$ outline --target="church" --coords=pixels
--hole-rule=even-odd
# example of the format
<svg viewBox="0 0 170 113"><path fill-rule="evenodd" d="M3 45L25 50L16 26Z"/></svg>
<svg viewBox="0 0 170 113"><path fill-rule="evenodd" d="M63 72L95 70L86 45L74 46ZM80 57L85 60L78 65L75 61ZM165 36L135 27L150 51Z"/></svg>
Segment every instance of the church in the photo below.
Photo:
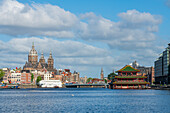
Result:
<svg viewBox="0 0 170 113"><path fill-rule="evenodd" d="M39 71L43 69L47 69L49 71L53 71L54 69L54 60L52 56L52 55L51 51L47 62L47 64L44 57L43 52L41 53L41 57L38 62L38 55L36 50L35 49L34 43L33 43L31 51L29 53L28 57L28 61L26 61L25 66L24 64L23 70L31 70L29 71L37 70Z"/></svg>

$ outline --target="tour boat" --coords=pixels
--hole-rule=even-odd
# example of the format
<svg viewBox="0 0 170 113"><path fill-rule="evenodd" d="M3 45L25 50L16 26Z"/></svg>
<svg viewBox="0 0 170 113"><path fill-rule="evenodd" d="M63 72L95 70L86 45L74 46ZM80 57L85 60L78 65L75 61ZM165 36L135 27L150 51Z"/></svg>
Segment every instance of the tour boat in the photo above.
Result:
<svg viewBox="0 0 170 113"><path fill-rule="evenodd" d="M39 85L43 88L51 88L62 87L62 82L59 80L41 80L39 83Z"/></svg>

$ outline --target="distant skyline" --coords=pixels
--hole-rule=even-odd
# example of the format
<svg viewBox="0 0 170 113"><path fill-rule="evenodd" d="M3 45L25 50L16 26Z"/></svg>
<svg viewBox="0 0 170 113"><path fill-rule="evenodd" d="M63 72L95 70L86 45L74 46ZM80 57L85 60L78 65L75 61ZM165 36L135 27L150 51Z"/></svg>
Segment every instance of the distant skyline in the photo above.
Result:
<svg viewBox="0 0 170 113"><path fill-rule="evenodd" d="M101 68L103 68L105 77L114 70L118 70L124 66L131 63L136 60L140 65L147 66L153 66L154 62L159 55L166 48L170 42L170 0L107 0L107 2L104 0L50 0L0 0L0 59L0 68L7 67L12 68L19 67L23 67L28 58L28 54L32 46L33 41L40 58L42 50L44 52L45 58L48 58L50 51L52 51L55 62L54 67L58 69L71 69L72 73L75 70L80 72L80 76L96 77L100 77Z"/></svg>

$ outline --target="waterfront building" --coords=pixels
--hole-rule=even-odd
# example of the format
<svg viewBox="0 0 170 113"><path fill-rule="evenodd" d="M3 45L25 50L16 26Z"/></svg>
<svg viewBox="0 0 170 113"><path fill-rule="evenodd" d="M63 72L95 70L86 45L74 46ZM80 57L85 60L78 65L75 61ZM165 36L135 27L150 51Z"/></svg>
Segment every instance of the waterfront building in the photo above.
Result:
<svg viewBox="0 0 170 113"><path fill-rule="evenodd" d="M86 84L87 80L87 76L83 77L80 77L80 82L78 83L82 84Z"/></svg>
<svg viewBox="0 0 170 113"><path fill-rule="evenodd" d="M3 76L2 80L4 83L8 83L8 77L10 74L10 69L8 68L2 68L3 72L4 72L4 76Z"/></svg>
<svg viewBox="0 0 170 113"><path fill-rule="evenodd" d="M24 84L31 84L31 74L29 70L22 70L21 73L21 82L19 83ZM34 79L34 84L36 80ZM37 78L35 76L34 76L34 78Z"/></svg>
<svg viewBox="0 0 170 113"><path fill-rule="evenodd" d="M52 56L52 55L51 51L47 62L46 64L43 52L41 53L41 57L38 62L38 54L36 50L35 49L34 43L33 42L32 48L29 53L28 58L28 62L27 60L23 68L25 70L30 70L32 71L36 70L40 71L45 68L46 69L49 71L53 71L55 70L54 67L54 60Z"/></svg>
<svg viewBox="0 0 170 113"><path fill-rule="evenodd" d="M155 83L158 84L170 84L170 43L169 43L167 48L162 52L164 53L161 53L158 59L154 62L155 68Z"/></svg>
<svg viewBox="0 0 170 113"><path fill-rule="evenodd" d="M45 74L44 72L44 79L42 80L50 80L51 77L52 79L52 72L48 72L48 70Z"/></svg>
<svg viewBox="0 0 170 113"><path fill-rule="evenodd" d="M10 74L8 77L8 81L9 83L13 83L16 84L16 83L20 84L21 82L21 72L18 70L12 70L11 69Z"/></svg>
<svg viewBox="0 0 170 113"><path fill-rule="evenodd" d="M70 82L77 83L79 83L79 72L74 71L71 75L70 80Z"/></svg>
<svg viewBox="0 0 170 113"><path fill-rule="evenodd" d="M114 84L111 84L114 89L137 89L146 88L146 85L150 83L145 81L145 80L147 77L142 75L138 75L138 72L140 72L140 70L134 68L129 65L127 65L121 69L117 71L118 75L119 76L115 76L115 82L112 83Z"/></svg>
<svg viewBox="0 0 170 113"><path fill-rule="evenodd" d="M138 75L147 76L147 79L144 79L151 84L149 85L153 84L154 80L155 81L154 71L154 67L150 66L152 67L147 66L149 67L138 65L140 64L136 62L138 61L135 61L130 64L133 68L140 70L141 71L137 73Z"/></svg>

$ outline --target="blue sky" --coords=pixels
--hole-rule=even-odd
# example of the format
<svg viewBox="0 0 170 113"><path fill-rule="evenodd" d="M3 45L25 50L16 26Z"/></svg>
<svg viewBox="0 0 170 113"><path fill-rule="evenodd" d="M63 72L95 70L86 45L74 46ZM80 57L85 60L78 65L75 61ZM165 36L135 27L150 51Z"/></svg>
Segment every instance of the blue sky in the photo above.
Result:
<svg viewBox="0 0 170 113"><path fill-rule="evenodd" d="M170 34L169 30L170 22L169 23L170 15L170 0L106 0L83 0L30 0L2 0L0 6L1 11L0 15L0 34L1 52L0 58L1 60L0 67L22 67L27 59L27 55L31 47L32 42L34 41L37 50L40 55L43 49L46 58L48 59L49 51L52 50L55 60L55 68L69 68L73 71L75 70L80 72L81 76L96 77L100 74L101 67L103 67L106 75L112 72L113 69L116 70L136 60L142 65L147 66L153 66L154 61L167 45L170 41Z"/></svg>

